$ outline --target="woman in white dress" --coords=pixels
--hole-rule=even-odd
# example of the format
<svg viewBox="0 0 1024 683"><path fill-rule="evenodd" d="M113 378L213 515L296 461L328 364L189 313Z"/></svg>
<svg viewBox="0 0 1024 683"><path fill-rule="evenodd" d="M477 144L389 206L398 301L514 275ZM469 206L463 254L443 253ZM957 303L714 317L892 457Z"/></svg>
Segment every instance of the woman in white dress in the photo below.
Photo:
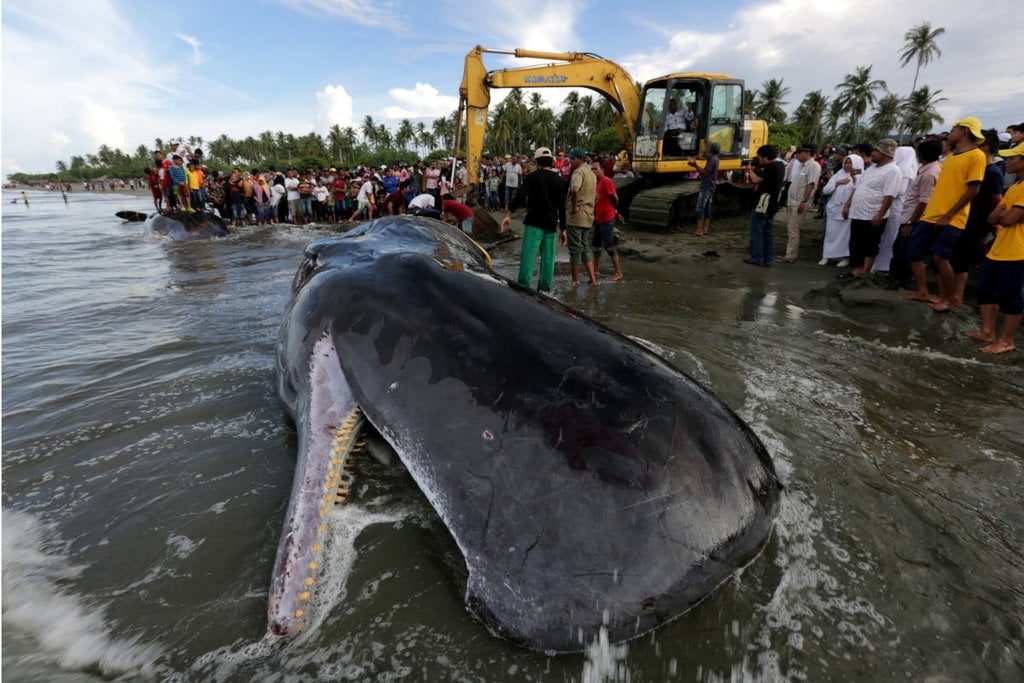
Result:
<svg viewBox="0 0 1024 683"><path fill-rule="evenodd" d="M893 251L893 247L899 227L904 198L911 183L916 176L918 167L915 148L908 146L900 146L895 151L894 162L899 168L902 175L897 195L892 202L884 231L880 241L880 249L872 268L872 272L889 272Z"/></svg>
<svg viewBox="0 0 1024 683"><path fill-rule="evenodd" d="M855 153L844 158L842 169L833 175L822 190L822 195L829 196L825 211L826 223L822 258L818 264L824 266L833 260L838 260L837 267L848 266L850 229L851 222L849 218L844 218L842 214L847 200L855 188L858 175L863 171L864 165L863 158Z"/></svg>

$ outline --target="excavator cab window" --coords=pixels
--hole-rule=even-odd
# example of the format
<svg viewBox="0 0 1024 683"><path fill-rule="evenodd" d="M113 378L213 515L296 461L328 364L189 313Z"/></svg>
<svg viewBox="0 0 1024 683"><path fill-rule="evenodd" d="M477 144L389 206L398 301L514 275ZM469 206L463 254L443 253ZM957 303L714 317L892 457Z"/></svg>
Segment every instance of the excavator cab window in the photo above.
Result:
<svg viewBox="0 0 1024 683"><path fill-rule="evenodd" d="M704 84L690 80L671 80L661 84L649 85L644 92L640 131L644 135L657 135L660 142L663 157L683 157L698 153L700 142L706 129L703 111L706 102Z"/></svg>
<svg viewBox="0 0 1024 683"><path fill-rule="evenodd" d="M715 82L712 87L711 105L708 120L708 138L710 142L718 142L720 149L720 155L724 157L741 155L742 149L743 113L742 115L743 87L741 82Z"/></svg>

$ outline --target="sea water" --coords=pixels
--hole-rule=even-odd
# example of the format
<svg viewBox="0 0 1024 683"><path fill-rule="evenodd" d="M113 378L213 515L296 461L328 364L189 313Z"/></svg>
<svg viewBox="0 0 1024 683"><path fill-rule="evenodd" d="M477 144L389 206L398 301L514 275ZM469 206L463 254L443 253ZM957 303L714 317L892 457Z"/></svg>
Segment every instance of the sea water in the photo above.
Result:
<svg viewBox="0 0 1024 683"><path fill-rule="evenodd" d="M627 259L625 281L592 288L557 279L555 296L658 351L710 388L745 419L769 448L786 488L775 534L762 554L692 611L627 645L595 641L581 654L554 656L522 650L490 635L463 607L465 570L446 530L400 465L367 462L358 471L352 505L334 512L320 623L294 639L265 637L267 588L291 485L297 445L274 396L274 347L291 280L307 242L332 234L330 227L253 226L214 241L172 242L113 217L116 210L148 210L146 198L119 195L30 193L27 207L5 190L2 215L3 451L3 674L14 680L553 680L1020 680L1024 675L1024 497L1024 372L1017 354L985 359L963 337L964 317L927 319L908 326L896 307L844 305L828 275L795 287L789 275L677 264L670 268ZM515 275L518 242L495 250L496 269Z"/></svg>

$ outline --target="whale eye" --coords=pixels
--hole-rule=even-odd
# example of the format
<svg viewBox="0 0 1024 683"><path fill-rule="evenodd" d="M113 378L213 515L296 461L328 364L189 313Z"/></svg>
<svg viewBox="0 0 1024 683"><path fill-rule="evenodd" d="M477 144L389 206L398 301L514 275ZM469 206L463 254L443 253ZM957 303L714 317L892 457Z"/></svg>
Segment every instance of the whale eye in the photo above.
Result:
<svg viewBox="0 0 1024 683"><path fill-rule="evenodd" d="M489 441L494 439L494 437L493 433L488 430L485 430L482 435L484 439Z"/></svg>

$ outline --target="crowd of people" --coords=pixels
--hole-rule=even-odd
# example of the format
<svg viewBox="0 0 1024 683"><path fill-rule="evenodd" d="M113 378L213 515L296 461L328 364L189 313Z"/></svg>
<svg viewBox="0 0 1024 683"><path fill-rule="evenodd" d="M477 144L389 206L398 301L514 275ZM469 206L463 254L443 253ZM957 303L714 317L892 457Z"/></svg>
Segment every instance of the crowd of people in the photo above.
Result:
<svg viewBox="0 0 1024 683"><path fill-rule="evenodd" d="M798 261L801 231L809 214L825 220L820 265L842 267L841 279L882 271L916 286L906 299L925 302L939 313L962 306L971 266L981 263L976 289L984 323L970 336L986 342L981 351L998 354L1014 349L1013 338L1024 307L1024 196L1016 179L1024 169L1024 124L1007 126L1006 131L984 130L976 117L960 119L948 133L924 137L905 147L888 137L871 143L818 147L810 143L791 148L784 156L774 145L762 145L743 179L754 184L748 264L765 267ZM157 210L215 210L235 225L347 221L406 214L445 218L471 234L474 212L455 195L465 195L468 182L466 166L459 161L403 163L396 168L378 167L232 170L228 175L206 172L201 152L178 144L166 155L158 151L146 176ZM537 290L551 291L557 242L568 247L572 283L598 283L601 252L610 255L613 281L623 278L614 227L620 216L613 178L627 173L616 155L591 155L578 146L566 153L539 146L532 156L508 155L482 159L475 187L479 205L506 212L501 230L506 230L514 211L526 208L519 283L532 289L536 257L542 257ZM718 151L713 144L704 163L689 157L693 179L700 179L696 235L709 234L712 202L718 178ZM775 256L772 231L777 213L786 216L786 249ZM929 290L928 265L937 272L937 292ZM1000 310L1004 317L1003 333L997 335L994 324Z"/></svg>
<svg viewBox="0 0 1024 683"><path fill-rule="evenodd" d="M982 327L968 335L985 343L980 350L986 353L1003 353L1015 349L1013 340L1024 306L1024 185L1018 181L1024 168L1024 124L1009 125L1003 133L984 129L976 117L960 119L948 133L922 138L904 147L888 137L871 144L831 147L821 155L812 143L795 147L784 159L773 144L760 147L749 174L755 183L754 206L750 216L750 253L745 263L763 267L797 261L801 226L816 204L825 225L820 266L850 267L840 278L853 278L875 272L887 272L899 281L913 281L916 290L902 298L927 303L936 313L962 307L971 266L981 263L975 290L982 313ZM786 211L787 243L785 253L775 257L772 240L775 214ZM937 292L929 291L928 264L937 272ZM995 325L1000 310L1004 317L1003 332L997 335Z"/></svg>

